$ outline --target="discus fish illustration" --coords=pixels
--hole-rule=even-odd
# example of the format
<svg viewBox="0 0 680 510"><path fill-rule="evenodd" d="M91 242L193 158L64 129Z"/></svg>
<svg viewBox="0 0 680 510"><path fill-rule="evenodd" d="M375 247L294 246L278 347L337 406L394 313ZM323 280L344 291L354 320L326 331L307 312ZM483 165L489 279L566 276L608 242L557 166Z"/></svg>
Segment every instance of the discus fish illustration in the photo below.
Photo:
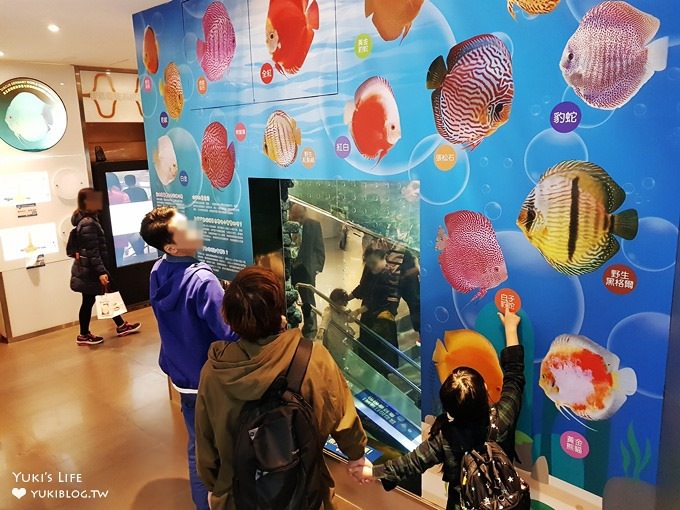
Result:
<svg viewBox="0 0 680 510"><path fill-rule="evenodd" d="M234 143L232 142L228 145L228 135L224 126L218 122L213 122L204 130L201 153L201 157L202 169L214 187L221 190L225 188L231 183L234 173L236 160Z"/></svg>
<svg viewBox="0 0 680 510"><path fill-rule="evenodd" d="M160 52L158 40L152 27L149 25L144 29L142 51L143 63L147 71L152 74L156 74L159 67L159 56Z"/></svg>
<svg viewBox="0 0 680 510"><path fill-rule="evenodd" d="M301 141L301 132L297 125L296 121L283 111L278 110L270 115L265 128L263 150L266 155L279 166L284 167L289 166L295 162Z"/></svg>
<svg viewBox="0 0 680 510"><path fill-rule="evenodd" d="M653 40L660 27L660 20L622 1L605 1L587 12L573 36L569 39L563 53L560 65L565 82L589 105L595 108L609 110L619 108L631 100L655 72L664 70L667 64L669 43L669 37Z"/></svg>
<svg viewBox="0 0 680 510"><path fill-rule="evenodd" d="M436 246L437 250L441 251L439 258L439 262L442 272L446 279L457 292L468 293L475 289L479 289L472 299L474 301L482 298L487 294L488 290L496 287L506 280L508 276L505 260L492 225L488 218L482 214L464 210L448 214L445 218L445 223L448 235L440 228Z"/></svg>
<svg viewBox="0 0 680 510"><path fill-rule="evenodd" d="M427 89L433 89L432 104L435 124L440 135L452 144L461 144L467 149L472 150L509 120L514 93L514 86L511 57L509 50L499 38L490 34L475 36L458 44L451 49L446 62L441 56L434 60L430 66L427 76Z"/></svg>
<svg viewBox="0 0 680 510"><path fill-rule="evenodd" d="M637 377L632 368L619 368L620 360L617 356L585 336L564 334L555 339L541 364L539 384L547 396L567 418L574 418L588 428L578 418L590 421L598 421L610 418L623 406L627 399L637 391Z"/></svg>
<svg viewBox="0 0 680 510"><path fill-rule="evenodd" d="M589 273L598 269L619 251L620 247L615 235L631 241L636 237L638 230L638 212L632 209L614 213L622 206L626 196L625 191L600 167L592 163L581 161L565 161L551 168L543 175L522 206L517 222L520 229L531 243L539 250L550 265L560 272L569 275L579 275Z"/></svg>
<svg viewBox="0 0 680 510"><path fill-rule="evenodd" d="M389 2L380 0L365 0L365 18L372 17L372 21L380 36L385 41L393 41L400 37L402 42L410 30L413 22L420 12L420 11L425 0L390 0Z"/></svg>
<svg viewBox="0 0 680 510"><path fill-rule="evenodd" d="M225 6L221 1L215 1L210 4L206 10L202 20L204 36L204 40L198 39L197 44L197 58L208 80L213 81L220 80L231 65L236 49L236 37L233 24Z"/></svg>
<svg viewBox="0 0 680 510"><path fill-rule="evenodd" d="M20 92L11 100L7 108L5 116L5 122L7 126L14 134L17 138L23 142L35 143L43 139L49 132L53 124L53 114L52 107L46 103L34 94L29 92Z"/></svg>
<svg viewBox="0 0 680 510"><path fill-rule="evenodd" d="M499 360L498 355L490 341L481 334L471 330L445 331L443 342L441 339L437 340L433 356L433 360L436 366L440 382L443 383L455 368L464 367L473 368L479 372L486 382L490 403L496 402L500 399L503 381L503 375Z"/></svg>
<svg viewBox="0 0 680 510"><path fill-rule="evenodd" d="M184 105L184 96L180 72L176 62L170 62L166 67L164 73L164 78L160 83L160 92L163 97L167 112L170 117L174 119L178 119L182 112Z"/></svg>
<svg viewBox="0 0 680 510"><path fill-rule="evenodd" d="M350 133L359 152L366 158L380 161L401 138L401 128L399 112L394 94L390 85L384 78L375 76L365 81L356 91L354 100L348 103L345 108L344 121L349 127Z"/></svg>
<svg viewBox="0 0 680 510"><path fill-rule="evenodd" d="M528 14L533 15L546 14L552 12L556 8L560 1L561 0L507 0L507 7L508 11L513 18L516 18L515 7L516 5Z"/></svg>
<svg viewBox="0 0 680 510"><path fill-rule="evenodd" d="M178 165L177 158L172 141L168 135L162 135L157 142L157 147L153 154L153 160L156 173L162 184L166 186L170 184L176 179L178 172Z"/></svg>
<svg viewBox="0 0 680 510"><path fill-rule="evenodd" d="M319 15L319 8L317 0L270 0L265 30L266 34L266 46L275 64L276 69L282 74L296 74L302 67L310 50L315 31L319 29L320 24Z"/></svg>

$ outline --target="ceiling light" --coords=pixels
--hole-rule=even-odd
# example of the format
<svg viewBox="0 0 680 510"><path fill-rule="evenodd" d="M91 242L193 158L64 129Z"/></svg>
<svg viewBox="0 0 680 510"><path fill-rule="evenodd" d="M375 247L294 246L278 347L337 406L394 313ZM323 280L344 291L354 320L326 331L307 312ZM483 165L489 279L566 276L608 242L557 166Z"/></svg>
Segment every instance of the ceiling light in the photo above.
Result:
<svg viewBox="0 0 680 510"><path fill-rule="evenodd" d="M65 82L60 82L60 85L63 86L65 85Z"/></svg>
<svg viewBox="0 0 680 510"><path fill-rule="evenodd" d="M49 24L47 27L49 31L57 33L55 32L57 32L61 29L60 28L58 25L54 24Z"/></svg>
<svg viewBox="0 0 680 510"><path fill-rule="evenodd" d="M3 57L5 54L3 51L0 51L0 57Z"/></svg>

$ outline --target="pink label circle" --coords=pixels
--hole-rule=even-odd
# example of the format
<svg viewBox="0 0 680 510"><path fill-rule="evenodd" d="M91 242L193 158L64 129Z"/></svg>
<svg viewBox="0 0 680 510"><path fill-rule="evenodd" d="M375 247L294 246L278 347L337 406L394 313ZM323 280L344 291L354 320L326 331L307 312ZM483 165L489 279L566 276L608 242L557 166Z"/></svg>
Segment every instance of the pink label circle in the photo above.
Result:
<svg viewBox="0 0 680 510"><path fill-rule="evenodd" d="M143 90L146 92L150 92L152 89L152 81L150 77L149 76L145 76L143 79Z"/></svg>
<svg viewBox="0 0 680 510"><path fill-rule="evenodd" d="M568 431L563 433L560 439L561 446L565 453L571 457L577 459L583 459L589 455L590 448L587 439L580 433L573 431Z"/></svg>
<svg viewBox="0 0 680 510"><path fill-rule="evenodd" d="M247 133L246 126L242 123L240 122L236 124L235 129L235 135L236 139L240 142L242 142L246 139Z"/></svg>

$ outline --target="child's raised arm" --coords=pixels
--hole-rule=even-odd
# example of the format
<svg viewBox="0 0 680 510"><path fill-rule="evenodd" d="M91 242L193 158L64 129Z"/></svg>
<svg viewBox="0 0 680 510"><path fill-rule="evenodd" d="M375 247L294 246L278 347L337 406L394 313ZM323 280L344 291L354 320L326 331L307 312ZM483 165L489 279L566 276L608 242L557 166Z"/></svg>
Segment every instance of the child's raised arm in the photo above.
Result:
<svg viewBox="0 0 680 510"><path fill-rule="evenodd" d="M505 313L503 314L499 312L498 315L505 328L506 346L507 347L519 345L518 331L518 326L521 319L516 313L510 311L508 306L506 304Z"/></svg>

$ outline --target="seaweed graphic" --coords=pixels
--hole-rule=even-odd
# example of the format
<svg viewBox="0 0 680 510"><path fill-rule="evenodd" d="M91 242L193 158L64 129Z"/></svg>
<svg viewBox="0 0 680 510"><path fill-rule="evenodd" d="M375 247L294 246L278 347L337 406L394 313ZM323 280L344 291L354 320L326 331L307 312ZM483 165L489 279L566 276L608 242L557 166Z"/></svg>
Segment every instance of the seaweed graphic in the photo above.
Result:
<svg viewBox="0 0 680 510"><path fill-rule="evenodd" d="M650 439L646 439L644 455L642 454L639 443L636 437L633 421L628 426L627 434L628 446L622 440L620 444L623 463L623 469L627 478L631 478L639 480L642 472L650 463L652 453ZM632 476L629 475L632 467Z"/></svg>

